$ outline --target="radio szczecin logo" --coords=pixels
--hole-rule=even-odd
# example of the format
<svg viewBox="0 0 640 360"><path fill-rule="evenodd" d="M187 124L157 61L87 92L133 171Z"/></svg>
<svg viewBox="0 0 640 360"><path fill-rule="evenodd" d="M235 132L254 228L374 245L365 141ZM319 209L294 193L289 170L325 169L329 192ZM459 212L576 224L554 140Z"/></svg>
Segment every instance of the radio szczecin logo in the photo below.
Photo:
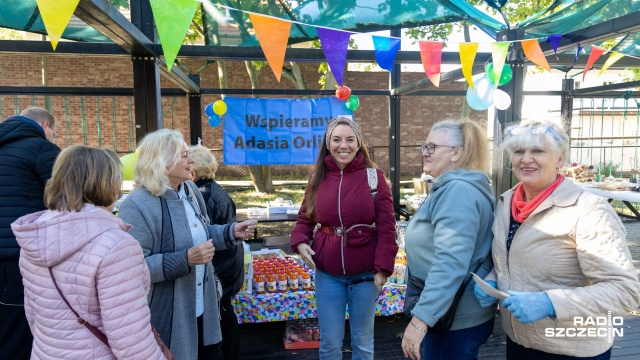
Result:
<svg viewBox="0 0 640 360"><path fill-rule="evenodd" d="M545 328L545 337L564 338L574 338L578 337L587 338L607 338L607 342L612 343L614 336L623 338L624 329L622 328L624 320L622 316L612 316L609 310L607 316L589 317L582 317L578 316L573 318L573 323L574 327L567 327Z"/></svg>

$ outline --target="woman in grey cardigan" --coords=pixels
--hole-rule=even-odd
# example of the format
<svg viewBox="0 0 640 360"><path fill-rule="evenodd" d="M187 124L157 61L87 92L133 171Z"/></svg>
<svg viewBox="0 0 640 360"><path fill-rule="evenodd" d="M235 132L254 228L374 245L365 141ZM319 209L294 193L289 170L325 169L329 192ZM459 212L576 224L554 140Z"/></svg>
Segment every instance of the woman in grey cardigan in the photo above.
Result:
<svg viewBox="0 0 640 360"><path fill-rule="evenodd" d="M210 225L203 199L197 187L191 180L191 168L193 161L183 137L178 131L164 129L149 133L138 146L138 159L135 166L136 188L119 209L119 216L133 227L128 232L140 242L150 272L152 285L148 296L152 323L178 359L222 359L219 347L215 345L221 342L221 333L219 319L218 292L211 261L217 249L229 249L237 245L236 239L251 236L258 223L254 220L224 225Z"/></svg>

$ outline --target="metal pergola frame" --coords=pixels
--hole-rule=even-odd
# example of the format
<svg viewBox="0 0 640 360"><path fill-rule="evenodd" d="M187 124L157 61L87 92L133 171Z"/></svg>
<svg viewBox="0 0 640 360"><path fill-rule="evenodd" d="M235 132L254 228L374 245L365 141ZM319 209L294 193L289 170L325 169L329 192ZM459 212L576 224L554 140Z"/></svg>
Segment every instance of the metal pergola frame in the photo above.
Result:
<svg viewBox="0 0 640 360"><path fill-rule="evenodd" d="M0 95L81 95L134 96L135 106L136 138L140 138L145 134L161 127L161 96L188 96L192 145L202 134L201 94L248 95L332 95L334 91L320 90L232 89L200 88L199 74L186 74L175 66L169 71L165 62L153 25L153 16L148 0L130 0L131 22L106 0L80 0L74 14L114 43L103 43L60 42L54 53L48 41L0 40L0 53L33 53L66 56L81 54L121 56L130 56L133 63L134 89L112 88L34 87L0 86ZM464 91L432 90L430 81L426 79L400 86L401 63L421 63L419 51L399 51L389 79L389 90L353 89L353 95L389 96L389 153L394 209L399 212L400 150L400 96L464 96ZM571 116L572 99L584 97L615 97L625 93L619 89L640 86L640 82L634 82L573 90L573 79L564 79L562 91L523 92L524 66L529 63L516 41L506 60L515 69L512 81L503 88L513 99L512 106L505 111L496 111L496 125L498 130L520 119L523 95L561 95L562 114ZM578 44L592 43L639 30L640 16L634 12L563 36L558 52L570 50ZM260 47L219 47L184 45L177 57L197 57L209 60L266 60ZM326 62L322 49L287 48L285 61L310 62ZM512 186L512 175L506 166L494 172L494 187L497 195ZM375 62L375 52L370 50L348 50L347 62ZM524 29L501 31L497 37L500 41L524 39ZM484 72L484 63L490 61L491 53L477 53L473 73ZM640 59L625 57L613 65L610 69L619 69L640 65ZM461 68L441 74L441 83L463 79ZM560 54L552 65L573 66L574 55ZM442 64L458 64L460 56L456 53L443 52ZM167 76L178 88L160 89L159 75ZM578 68L586 66L586 59L582 56L574 66ZM541 45L546 56L554 54L550 46ZM400 37L400 29L392 29L390 35ZM600 58L594 66L601 66L605 60ZM499 143L499 135L494 140L494 149Z"/></svg>

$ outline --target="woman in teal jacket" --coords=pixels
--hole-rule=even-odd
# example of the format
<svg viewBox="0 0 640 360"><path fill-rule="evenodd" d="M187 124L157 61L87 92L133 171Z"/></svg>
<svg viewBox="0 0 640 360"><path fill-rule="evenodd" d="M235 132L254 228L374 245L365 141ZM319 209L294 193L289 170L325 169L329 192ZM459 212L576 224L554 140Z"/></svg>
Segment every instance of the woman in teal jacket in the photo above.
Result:
<svg viewBox="0 0 640 360"><path fill-rule="evenodd" d="M450 330L442 333L433 333L429 331L450 308L456 293L469 273L475 270L483 277L491 270L491 253L493 213L495 201L488 177L489 156L488 143L484 130L473 121L460 121L443 121L435 124L422 148L423 170L435 178L429 197L410 220L405 233L407 259L410 275L424 281L425 286L415 306L411 311L412 319L405 332L402 343L404 354L414 359L424 358L429 359L472 359L477 358L479 348L492 333L496 307L482 308L473 294L473 282L469 282L462 296Z"/></svg>

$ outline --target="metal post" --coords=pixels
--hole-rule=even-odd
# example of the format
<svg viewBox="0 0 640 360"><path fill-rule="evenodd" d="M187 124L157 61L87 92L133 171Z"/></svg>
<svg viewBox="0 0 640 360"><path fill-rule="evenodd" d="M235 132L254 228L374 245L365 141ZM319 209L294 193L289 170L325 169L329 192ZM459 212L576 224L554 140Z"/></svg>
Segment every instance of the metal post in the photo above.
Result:
<svg viewBox="0 0 640 360"><path fill-rule="evenodd" d="M190 135L191 145L195 145L198 144L198 139L202 137L202 117L201 94L188 94L189 103L190 125ZM189 74L189 78L196 84L200 86L200 74Z"/></svg>
<svg viewBox="0 0 640 360"><path fill-rule="evenodd" d="M395 213L398 214L400 207L399 201L400 197L400 144L400 121L401 97L398 95L393 95L389 97L389 152L390 178L392 185L392 195ZM391 90L397 88L401 85L401 64L395 63L389 77L390 81L389 85ZM390 36L401 37L401 29L393 29Z"/></svg>
<svg viewBox="0 0 640 360"><path fill-rule="evenodd" d="M574 97L566 92L574 90L574 78L564 78L562 82L562 89L563 93L561 97L561 114L567 134L570 136L571 132L571 128L573 109L573 103Z"/></svg>
<svg viewBox="0 0 640 360"><path fill-rule="evenodd" d="M146 134L156 130L162 128L162 120L160 84L160 74L157 59L147 54L136 54L135 51L132 55L134 87L134 100L136 132L136 140L139 141ZM156 43L157 39L149 0L131 0L130 5L132 23L151 40Z"/></svg>
<svg viewBox="0 0 640 360"><path fill-rule="evenodd" d="M508 159L504 159L501 149L502 131L511 124L519 122L521 118L522 106L524 98L523 88L526 71L524 64L525 58L520 42L513 42L513 47L509 52L506 62L511 68L513 72L512 80L508 83L500 88L510 96L512 101L510 107L505 110L495 110L494 133L493 145L494 163L498 164L498 168L494 169L492 177L493 179L493 186L496 197L512 187L517 183L517 179L514 177L510 168ZM524 29L513 29L500 31L496 36L497 41L512 41L524 39Z"/></svg>

